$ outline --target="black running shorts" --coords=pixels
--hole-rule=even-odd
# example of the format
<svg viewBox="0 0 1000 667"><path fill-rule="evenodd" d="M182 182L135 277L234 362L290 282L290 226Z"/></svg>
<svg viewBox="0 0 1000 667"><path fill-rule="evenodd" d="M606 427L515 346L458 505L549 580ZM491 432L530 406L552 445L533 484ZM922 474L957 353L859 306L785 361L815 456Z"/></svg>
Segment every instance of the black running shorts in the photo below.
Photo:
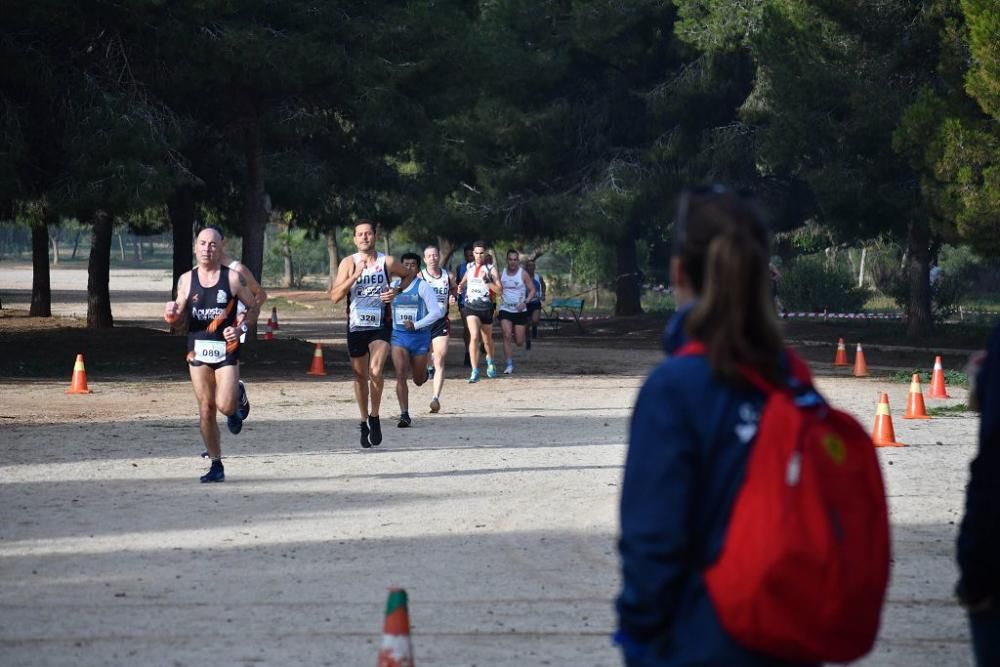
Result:
<svg viewBox="0 0 1000 667"><path fill-rule="evenodd" d="M431 327L431 339L450 335L450 320L446 315L434 323Z"/></svg>
<svg viewBox="0 0 1000 667"><path fill-rule="evenodd" d="M478 309L466 307L461 310L463 318L474 317L478 317L483 325L493 325L493 308L485 309Z"/></svg>
<svg viewBox="0 0 1000 667"><path fill-rule="evenodd" d="M348 330L347 339L347 344L350 357L355 358L363 357L369 353L369 347L372 342L377 341L383 341L391 345L391 328L387 327L383 327L378 329L363 330L352 332Z"/></svg>
<svg viewBox="0 0 1000 667"><path fill-rule="evenodd" d="M503 310L499 310L499 319L511 321L515 326L524 326L528 324L530 317L529 313L527 311L513 312Z"/></svg>

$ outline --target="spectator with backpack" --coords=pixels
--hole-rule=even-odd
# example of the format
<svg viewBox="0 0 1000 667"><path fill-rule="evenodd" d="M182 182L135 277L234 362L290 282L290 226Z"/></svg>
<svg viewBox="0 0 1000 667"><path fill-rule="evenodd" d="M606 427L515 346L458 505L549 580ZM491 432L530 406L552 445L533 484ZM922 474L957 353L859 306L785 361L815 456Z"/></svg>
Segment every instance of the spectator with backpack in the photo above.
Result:
<svg viewBox="0 0 1000 667"><path fill-rule="evenodd" d="M873 646L888 578L889 548L887 509L880 471L870 438L853 418L828 406L813 388L807 366L785 347L771 300L767 229L752 203L717 187L683 194L677 211L670 275L679 310L668 325L662 342L669 357L648 376L634 407L621 498L622 589L616 603L619 623L615 637L629 667L680 665L804 665L856 659Z"/></svg>
<svg viewBox="0 0 1000 667"><path fill-rule="evenodd" d="M969 481L966 492L966 509L957 541L957 556L960 574L956 592L961 603L968 611L971 630L973 650L978 665L982 667L1000 665L1000 519L1000 385L1000 326L993 333L986 353L974 355L967 370L970 380L970 406L981 411L978 455L971 464Z"/></svg>

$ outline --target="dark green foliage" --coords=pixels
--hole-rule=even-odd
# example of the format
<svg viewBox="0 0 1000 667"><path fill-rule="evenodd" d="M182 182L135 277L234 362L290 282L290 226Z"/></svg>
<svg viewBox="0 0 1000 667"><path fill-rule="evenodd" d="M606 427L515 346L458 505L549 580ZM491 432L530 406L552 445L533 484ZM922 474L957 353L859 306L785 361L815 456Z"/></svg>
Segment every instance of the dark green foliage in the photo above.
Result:
<svg viewBox="0 0 1000 667"><path fill-rule="evenodd" d="M788 310L795 311L821 312L825 309L831 312L845 312L852 313L861 311L868 296L867 290L857 288L851 276L842 270L829 268L821 256L804 256L795 260L783 271L779 284L779 297L783 306Z"/></svg>

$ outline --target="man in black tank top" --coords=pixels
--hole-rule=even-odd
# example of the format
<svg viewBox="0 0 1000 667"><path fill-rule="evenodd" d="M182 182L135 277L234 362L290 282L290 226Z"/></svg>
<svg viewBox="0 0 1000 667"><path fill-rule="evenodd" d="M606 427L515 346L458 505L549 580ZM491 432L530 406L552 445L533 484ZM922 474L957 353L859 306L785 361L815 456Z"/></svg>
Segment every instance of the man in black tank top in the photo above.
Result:
<svg viewBox="0 0 1000 667"><path fill-rule="evenodd" d="M199 406L201 434L212 463L209 472L200 478L202 482L222 482L225 478L221 458L220 432L216 420L217 411L227 415L229 430L235 434L242 430L242 422L249 412L249 404L239 378L239 330L237 326L237 300L247 304L256 303L246 281L239 273L222 266L222 234L216 228L206 228L197 235L194 248L198 263L196 268L178 278L176 300L166 303L164 320L172 326L188 325L187 358L190 374Z"/></svg>

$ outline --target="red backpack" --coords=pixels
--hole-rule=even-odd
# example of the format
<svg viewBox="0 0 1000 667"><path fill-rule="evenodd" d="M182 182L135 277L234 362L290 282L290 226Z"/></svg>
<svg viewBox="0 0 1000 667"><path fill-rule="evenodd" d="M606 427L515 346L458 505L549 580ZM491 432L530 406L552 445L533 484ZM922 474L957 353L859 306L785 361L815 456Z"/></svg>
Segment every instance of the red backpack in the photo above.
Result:
<svg viewBox="0 0 1000 667"><path fill-rule="evenodd" d="M805 363L789 350L788 356L791 373L805 391L774 387L751 369L742 369L744 377L767 395L743 482L735 500L720 555L703 574L720 623L735 641L751 650L787 660L805 662L847 662L865 655L874 645L889 576L890 544L886 497L876 453L870 436L854 418L827 405L812 388L810 373ZM705 348L701 343L687 343L676 356L701 356Z"/></svg>

